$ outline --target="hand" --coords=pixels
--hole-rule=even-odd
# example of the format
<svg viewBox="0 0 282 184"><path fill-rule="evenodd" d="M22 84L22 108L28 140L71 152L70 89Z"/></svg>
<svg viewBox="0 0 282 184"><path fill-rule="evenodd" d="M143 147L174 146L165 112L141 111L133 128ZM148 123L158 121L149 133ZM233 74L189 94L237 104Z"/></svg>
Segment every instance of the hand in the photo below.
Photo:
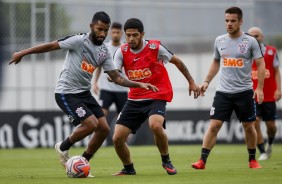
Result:
<svg viewBox="0 0 282 184"><path fill-rule="evenodd" d="M206 80L200 87L200 92L201 96L205 96L205 94L204 94L207 89L209 85L209 84Z"/></svg>
<svg viewBox="0 0 282 184"><path fill-rule="evenodd" d="M21 60L24 55L22 52L17 52L13 53L12 57L9 63L9 65L14 63L17 64L20 62L21 62Z"/></svg>
<svg viewBox="0 0 282 184"><path fill-rule="evenodd" d="M114 82L111 77L108 76L107 79L109 82Z"/></svg>
<svg viewBox="0 0 282 184"><path fill-rule="evenodd" d="M159 90L156 86L152 85L149 83L145 83L139 82L140 86L139 87L143 89L155 91L154 92L160 91Z"/></svg>
<svg viewBox="0 0 282 184"><path fill-rule="evenodd" d="M258 104L261 104L263 102L264 98L263 90L261 88L257 88L254 93L254 94L253 98L257 97Z"/></svg>
<svg viewBox="0 0 282 184"><path fill-rule="evenodd" d="M94 83L93 88L94 93L97 95L99 94L99 88L98 84Z"/></svg>
<svg viewBox="0 0 282 184"><path fill-rule="evenodd" d="M279 101L281 98L281 90L276 89L275 93L274 94L275 101Z"/></svg>
<svg viewBox="0 0 282 184"><path fill-rule="evenodd" d="M191 96L193 90L194 95L194 99L198 98L198 97L200 94L200 89L198 85L194 83L196 82L193 81L192 83L189 83L189 96Z"/></svg>

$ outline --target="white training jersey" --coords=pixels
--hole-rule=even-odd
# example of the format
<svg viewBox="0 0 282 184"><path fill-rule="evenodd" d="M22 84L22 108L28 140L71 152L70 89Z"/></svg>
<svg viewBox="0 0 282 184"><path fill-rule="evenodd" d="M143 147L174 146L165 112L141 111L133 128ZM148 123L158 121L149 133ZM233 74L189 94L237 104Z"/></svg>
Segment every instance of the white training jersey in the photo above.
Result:
<svg viewBox="0 0 282 184"><path fill-rule="evenodd" d="M233 39L229 37L229 34L225 34L220 36L216 38L214 48L214 59L220 60L219 81L217 88L217 91L228 93L236 93L248 90L253 89L253 84L251 79L252 63L254 59L262 58L263 54L261 50L260 45L257 40L253 37L245 33L241 33L243 34L238 38Z"/></svg>
<svg viewBox="0 0 282 184"><path fill-rule="evenodd" d="M98 83L101 90L105 90L115 92L128 92L129 89L126 87L121 86L116 84L113 82L109 82L107 78L108 76L109 75L105 73L103 69L101 69L101 72L100 77ZM121 44L120 46L113 46L111 41L110 41L106 43L105 44L110 52L113 58L114 55L117 49L120 48ZM122 73L119 73L125 78L127 78L122 69Z"/></svg>
<svg viewBox="0 0 282 184"><path fill-rule="evenodd" d="M78 34L69 36L59 40L58 41L60 48L68 51L64 63L63 68L60 74L60 77L55 90L55 93L73 94L91 90L91 81L93 74L94 70L99 66L103 67L104 71L117 70L113 63L111 55L107 47L103 44L99 46L92 43L89 38L89 33L85 33L83 34Z"/></svg>

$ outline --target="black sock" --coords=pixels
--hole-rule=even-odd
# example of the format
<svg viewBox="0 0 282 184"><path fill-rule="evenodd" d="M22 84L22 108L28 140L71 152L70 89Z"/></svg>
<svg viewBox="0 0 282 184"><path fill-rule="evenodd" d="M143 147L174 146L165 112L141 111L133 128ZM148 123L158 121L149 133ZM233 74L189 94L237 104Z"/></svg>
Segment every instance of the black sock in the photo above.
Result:
<svg viewBox="0 0 282 184"><path fill-rule="evenodd" d="M124 165L125 170L130 171L135 171L133 163L132 164L126 165Z"/></svg>
<svg viewBox="0 0 282 184"><path fill-rule="evenodd" d="M83 157L89 161L93 156L95 154L89 154L84 151L83 155L82 153L82 157Z"/></svg>
<svg viewBox="0 0 282 184"><path fill-rule="evenodd" d="M69 150L70 148L74 143L70 142L69 137L61 143L60 148L61 151Z"/></svg>
<svg viewBox="0 0 282 184"><path fill-rule="evenodd" d="M256 149L248 149L249 157L249 163L251 160L255 160Z"/></svg>
<svg viewBox="0 0 282 184"><path fill-rule="evenodd" d="M271 145L272 145L274 138L275 137L268 137L268 144Z"/></svg>
<svg viewBox="0 0 282 184"><path fill-rule="evenodd" d="M263 142L262 144L258 144L257 147L259 151L261 154L264 153L265 153L265 147Z"/></svg>
<svg viewBox="0 0 282 184"><path fill-rule="evenodd" d="M211 150L204 148L202 148L201 155L201 160L202 160L206 163L208 157Z"/></svg>
<svg viewBox="0 0 282 184"><path fill-rule="evenodd" d="M163 162L169 162L170 160L169 154L165 155L161 155L162 161Z"/></svg>

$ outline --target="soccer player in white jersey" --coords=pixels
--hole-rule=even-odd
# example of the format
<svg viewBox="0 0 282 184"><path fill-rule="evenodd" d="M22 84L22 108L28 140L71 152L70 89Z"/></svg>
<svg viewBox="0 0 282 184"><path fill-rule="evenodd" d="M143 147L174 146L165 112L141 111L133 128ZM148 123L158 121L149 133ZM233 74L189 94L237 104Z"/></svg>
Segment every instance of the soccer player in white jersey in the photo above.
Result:
<svg viewBox="0 0 282 184"><path fill-rule="evenodd" d="M101 104L105 116L107 116L109 111L109 107L114 103L115 103L117 113L118 115L121 111L127 99L128 88L124 87L108 81L107 77L109 76L103 71L101 67L98 67L95 73L94 84L93 86L95 94L99 94L100 106ZM122 28L122 24L117 22L113 22L111 26L110 32L111 40L105 44L109 50L112 56L113 57L117 49L121 47L122 41L121 41L123 33ZM124 76L125 76L123 72L122 74Z"/></svg>
<svg viewBox="0 0 282 184"><path fill-rule="evenodd" d="M252 168L262 168L261 167L255 158L257 136L255 128L255 123L256 117L254 96L258 98L258 103L262 103L264 96L263 91L265 67L263 56L259 43L255 38L241 31L240 27L241 27L243 20L243 14L241 9L237 7L230 7L225 12L225 22L227 33L216 38L214 48L214 58L204 82L200 87L202 95L204 94L215 75L220 71L219 82L210 112L210 124L208 129L204 136L200 160L192 164L192 167L196 169L205 169L208 156L211 150L216 143L217 134L225 121L230 121L230 116L234 110L238 119L242 123L245 134L245 140L249 155L249 167ZM258 86L254 92L251 78L252 64L254 58L258 68Z"/></svg>
<svg viewBox="0 0 282 184"><path fill-rule="evenodd" d="M86 149L82 155L84 157L89 161L94 154L100 147L105 139L108 135L110 130L101 107L90 93L92 75L96 67L102 66L104 70L111 78L114 82L127 87L132 87L148 89L155 91L159 90L154 86L147 83L142 83L130 81L121 76L112 61L111 55L103 42L107 35L110 25L110 17L104 12L98 12L94 14L90 27L90 33L72 35L56 41L36 46L14 53L9 64L18 64L24 56L31 54L48 52L60 49L68 50L66 57L55 92L55 98L58 105L68 116L72 124L76 127L69 137L62 142L56 143L55 148L58 153L61 164L65 167L65 164L69 158L68 151L72 145L95 132L95 133L91 138Z"/></svg>

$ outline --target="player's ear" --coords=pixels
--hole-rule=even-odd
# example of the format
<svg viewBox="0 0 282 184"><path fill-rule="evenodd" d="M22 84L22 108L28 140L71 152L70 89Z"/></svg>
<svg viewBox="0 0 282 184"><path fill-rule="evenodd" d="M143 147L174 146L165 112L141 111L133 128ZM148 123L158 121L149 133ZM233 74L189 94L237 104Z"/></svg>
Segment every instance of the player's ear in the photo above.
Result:
<svg viewBox="0 0 282 184"><path fill-rule="evenodd" d="M145 33L146 32L142 32L141 34L141 38L143 38Z"/></svg>
<svg viewBox="0 0 282 184"><path fill-rule="evenodd" d="M243 18L242 17L240 21L239 22L241 26L243 22Z"/></svg>

